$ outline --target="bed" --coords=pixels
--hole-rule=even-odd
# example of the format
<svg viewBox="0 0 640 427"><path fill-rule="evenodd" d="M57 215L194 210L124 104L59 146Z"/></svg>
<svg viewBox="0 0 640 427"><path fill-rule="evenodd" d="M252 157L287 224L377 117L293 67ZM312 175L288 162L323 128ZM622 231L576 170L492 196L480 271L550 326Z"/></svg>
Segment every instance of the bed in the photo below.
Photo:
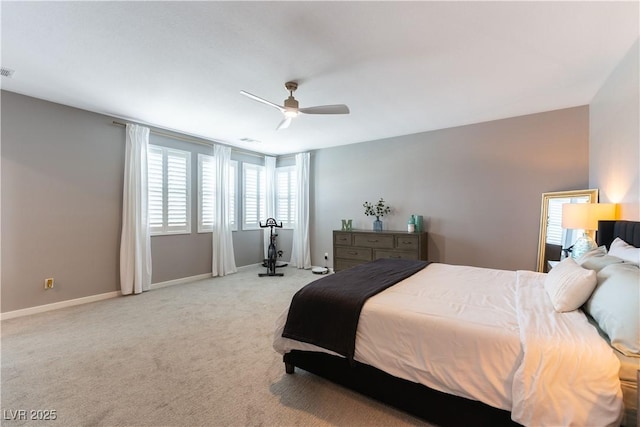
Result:
<svg viewBox="0 0 640 427"><path fill-rule="evenodd" d="M547 279L561 276L561 269L548 274L525 271L507 271L433 263L369 298L360 310L353 355L319 346L310 341L282 337L290 313L287 309L277 321L273 349L283 354L287 374L299 367L404 410L439 425L616 425L620 423L633 426L637 415L637 348L617 336L619 323L607 318L602 309L612 286L619 286L619 280L608 278L607 272L627 269L621 274L637 274L637 263L623 261L612 267L604 266L614 258L607 251L618 237L631 245L627 250L640 246L640 223L627 221L602 222L598 235L600 244L607 248L593 253L585 265L577 267L582 274L594 266L587 276L599 278L582 309L558 312L555 304L565 296L548 298ZM628 292L635 293L637 322L637 286Z"/></svg>

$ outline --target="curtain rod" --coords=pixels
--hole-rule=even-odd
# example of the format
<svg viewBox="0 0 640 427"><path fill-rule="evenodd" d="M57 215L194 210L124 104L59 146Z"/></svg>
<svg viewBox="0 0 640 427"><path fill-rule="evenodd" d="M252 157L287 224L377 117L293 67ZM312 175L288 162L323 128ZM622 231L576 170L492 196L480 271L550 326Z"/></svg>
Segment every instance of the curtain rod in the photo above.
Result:
<svg viewBox="0 0 640 427"><path fill-rule="evenodd" d="M235 152L262 158L269 155L255 152L248 150L239 149L235 147L216 141L208 141L203 139L181 134L165 131L150 127L146 125L141 125L149 128L151 133L157 135L184 141L212 147L215 144L223 145L231 148ZM115 121L111 122L115 125L126 127L126 123ZM288 157L287 155L283 156L273 156L283 158Z"/></svg>

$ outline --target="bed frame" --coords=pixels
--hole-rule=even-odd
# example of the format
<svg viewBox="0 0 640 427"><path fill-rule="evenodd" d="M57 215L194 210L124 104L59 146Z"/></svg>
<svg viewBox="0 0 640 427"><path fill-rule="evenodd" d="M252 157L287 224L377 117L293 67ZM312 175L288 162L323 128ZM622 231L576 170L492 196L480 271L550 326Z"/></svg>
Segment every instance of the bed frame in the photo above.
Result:
<svg viewBox="0 0 640 427"><path fill-rule="evenodd" d="M492 407L480 402L440 392L419 384L395 377L371 366L355 361L352 365L344 358L323 353L294 350L284 355L285 369L288 374L293 374L296 367L315 374L353 390L440 426L458 426L462 425L485 426L519 426L511 418L510 412ZM600 221L597 239L599 245L606 245L608 249L612 241L618 237L635 246L640 248L640 222L630 221Z"/></svg>

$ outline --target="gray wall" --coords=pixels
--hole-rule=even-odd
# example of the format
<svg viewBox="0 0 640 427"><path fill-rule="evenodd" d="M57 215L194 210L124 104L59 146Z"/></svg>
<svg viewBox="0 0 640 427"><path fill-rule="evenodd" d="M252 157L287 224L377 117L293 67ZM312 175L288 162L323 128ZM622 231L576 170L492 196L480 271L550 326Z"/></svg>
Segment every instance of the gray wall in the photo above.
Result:
<svg viewBox="0 0 640 427"><path fill-rule="evenodd" d="M362 202L385 197L395 211L385 222L385 228L405 229L409 213L423 214L428 221L430 258L437 261L503 268L535 268L540 192L587 187L588 108L576 108L312 152L311 213L312 264L324 265L323 252L329 252L332 261L331 230L339 227L341 218L352 218L356 227L369 228L372 220L363 216ZM2 312L4 312L119 290L118 265L124 157L124 128L112 125L113 118L3 91L2 96L1 198L2 208ZM192 198L193 226L192 235L152 237L154 283L211 272L210 234L195 232L196 198ZM233 232L237 266L258 263L262 258L262 231ZM207 147L152 135L152 142L206 152ZM278 230L285 261L290 257L291 230ZM55 277L57 286L48 292L42 288L45 277ZM291 160L279 159L280 165Z"/></svg>
<svg viewBox="0 0 640 427"><path fill-rule="evenodd" d="M119 243L120 239L125 136L124 127L112 125L113 118L8 92L2 91L1 201L2 209L1 311L5 312L119 290ZM192 196L192 234L152 237L153 279L155 283L211 272L211 233L197 233L197 198ZM259 263L262 259L262 231L240 231L233 234L237 266ZM150 142L196 152L211 152L208 147L151 134ZM195 154L192 159L192 190L196 192L197 160ZM42 282L48 277L55 277L55 289L44 291ZM261 162L258 157L233 154L241 161Z"/></svg>
<svg viewBox="0 0 640 427"><path fill-rule="evenodd" d="M2 271L1 308L2 312L114 291L119 287L119 256L124 158L124 129L111 125L107 117L2 91L1 137L2 185ZM46 292L43 288L43 280L48 277L55 277L55 288Z"/></svg>
<svg viewBox="0 0 640 427"><path fill-rule="evenodd" d="M601 88L590 104L590 156L589 181L591 186L600 189L600 199L604 202L619 203L621 219L640 220L640 83L639 78L640 44L637 40Z"/></svg>
<svg viewBox="0 0 640 427"><path fill-rule="evenodd" d="M535 269L539 226L541 192L587 188L588 181L588 106L555 111L316 151L312 156L312 221L311 240L313 265L322 265L324 252L329 252L332 261L332 230L341 228L341 219L352 219L354 228L372 229L372 218L364 216L363 201L375 202L382 196L393 209L392 215L383 218L385 229L404 230L410 214L422 214L427 222L429 259L441 262L507 269Z"/></svg>

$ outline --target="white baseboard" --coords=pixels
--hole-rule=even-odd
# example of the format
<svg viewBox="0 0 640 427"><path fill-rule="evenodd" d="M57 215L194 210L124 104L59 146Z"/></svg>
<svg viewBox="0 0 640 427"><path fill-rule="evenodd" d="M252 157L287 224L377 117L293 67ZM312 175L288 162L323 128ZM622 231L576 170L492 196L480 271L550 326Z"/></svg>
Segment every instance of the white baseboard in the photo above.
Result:
<svg viewBox="0 0 640 427"><path fill-rule="evenodd" d="M150 284L150 290L152 290L174 285L188 283L200 280L212 278L211 272L198 275L192 276L162 282L154 283Z"/></svg>
<svg viewBox="0 0 640 427"><path fill-rule="evenodd" d="M48 304L11 311L0 314L0 320L5 320L49 311L84 304L117 297L122 295L120 291L111 292L84 297ZM182 284L204 279L211 278L211 273L202 274L168 281L155 283L150 285L150 290L157 289L178 284Z"/></svg>
<svg viewBox="0 0 640 427"><path fill-rule="evenodd" d="M48 304L23 309L2 313L0 315L0 320L5 320L49 311L84 304L117 297L122 295L120 291L111 292L100 294L84 297Z"/></svg>
<svg viewBox="0 0 640 427"><path fill-rule="evenodd" d="M239 267L237 267L238 272L240 272L246 270L252 269L256 267L260 267L262 266L262 262L259 263L251 264Z"/></svg>

